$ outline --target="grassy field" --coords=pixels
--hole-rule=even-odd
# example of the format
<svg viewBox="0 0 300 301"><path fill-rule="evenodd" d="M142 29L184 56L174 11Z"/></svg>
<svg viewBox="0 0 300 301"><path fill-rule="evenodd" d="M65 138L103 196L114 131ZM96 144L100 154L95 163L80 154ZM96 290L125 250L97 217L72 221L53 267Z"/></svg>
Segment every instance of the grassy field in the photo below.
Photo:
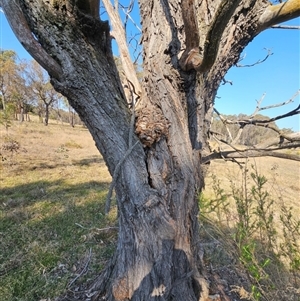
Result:
<svg viewBox="0 0 300 301"><path fill-rule="evenodd" d="M76 280L79 284L99 272L114 250L116 234L116 209L114 208L108 216L104 215L105 199L111 178L101 158L87 129L80 126L73 128L69 125L51 122L47 128L33 119L33 122L14 123L8 131L1 128L0 148L9 148L13 141L19 142L18 151L1 150L3 158L0 168L0 301L27 301L47 299L58 295ZM295 214L299 216L299 162L270 158L263 158L250 162L269 179L268 187L279 204L283 199L287 206L293 206ZM218 161L211 164L211 171L218 176L225 190L230 194L231 184L241 178L241 171L236 164ZM208 176L205 193L207 197L213 195L212 178ZM88 273L84 272L88 263Z"/></svg>
<svg viewBox="0 0 300 301"><path fill-rule="evenodd" d="M271 157L264 157L260 158L249 159L247 163L247 167L249 171L256 169L258 172L266 177L268 181L266 187L277 203L280 206L283 199L285 201L287 206L291 206L294 208L296 216L300 216L299 195L300 197L300 162ZM243 172L243 168L239 168L238 164L231 162L226 162L222 160L217 160L212 162L210 168L206 183L207 183L207 188L205 192L208 196L211 192L212 179L210 175L213 174L220 180L222 187L226 192L230 193L232 183L240 182ZM245 167L245 163L240 166Z"/></svg>
<svg viewBox="0 0 300 301"><path fill-rule="evenodd" d="M82 127L73 127L53 123L46 127L39 123L31 122L20 124L16 123L7 131L1 131L1 144L7 144L13 140L20 143L20 148L17 153L8 151L2 152L6 160L1 162L0 193L0 300L6 301L19 300L37 300L51 298L63 291L82 271L91 251L93 255L89 264L90 275L101 269L104 263L111 255L114 249L115 233L114 229L116 220L114 211L108 216L103 215L105 198L111 178L101 157L98 152L88 131ZM107 231L101 228L113 228Z"/></svg>

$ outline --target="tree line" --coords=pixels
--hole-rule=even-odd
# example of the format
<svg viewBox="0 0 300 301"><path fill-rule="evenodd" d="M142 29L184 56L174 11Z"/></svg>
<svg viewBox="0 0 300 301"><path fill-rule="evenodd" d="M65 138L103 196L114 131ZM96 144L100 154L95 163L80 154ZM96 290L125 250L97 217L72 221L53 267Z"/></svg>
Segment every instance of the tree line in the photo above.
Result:
<svg viewBox="0 0 300 301"><path fill-rule="evenodd" d="M42 67L34 60L28 61L20 61L16 53L12 50L1 50L0 62L1 66L0 82L1 80L0 95L1 100L0 107L1 112L0 117L1 123L8 127L12 118L21 122L30 120L29 112L39 116L40 121L47 125L50 118L73 125L82 123L76 112L70 107L66 99L52 87L49 77ZM235 138L237 144L248 146L259 144L268 139L277 137L277 133L266 127L258 127L254 125L248 127L239 135L239 124L228 124L227 128L219 115L215 112L213 119L211 130L225 141L229 143ZM238 115L223 115L223 119L236 121L249 118L251 117L242 113ZM115 57L117 67L121 72L121 78L124 77L119 57ZM262 120L269 117L259 114L255 117ZM279 131L279 129L275 122L271 122L272 126ZM292 129L281 129L287 133L292 133Z"/></svg>
<svg viewBox="0 0 300 301"><path fill-rule="evenodd" d="M50 78L43 68L34 60L29 61L25 60L20 60L17 55L13 50L0 50L0 101L0 123L7 128L10 126L12 120L17 120L21 122L26 121L30 121L30 113L37 115L42 123L47 126L50 118L55 119L60 122L65 122L69 123L73 126L82 123L76 112L70 107L65 97L55 91L50 82Z"/></svg>

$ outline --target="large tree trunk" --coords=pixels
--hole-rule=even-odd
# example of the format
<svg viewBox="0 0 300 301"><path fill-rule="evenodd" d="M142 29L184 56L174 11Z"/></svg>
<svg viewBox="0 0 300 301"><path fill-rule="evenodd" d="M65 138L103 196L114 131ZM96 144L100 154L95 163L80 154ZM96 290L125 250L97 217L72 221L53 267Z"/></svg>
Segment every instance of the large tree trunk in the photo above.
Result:
<svg viewBox="0 0 300 301"><path fill-rule="evenodd" d="M112 55L108 24L99 20L87 8L84 12L70 1L15 0L22 12L12 2L3 0L2 5L8 16L12 10L25 29L29 27L44 49L35 52L40 63L48 68L54 87L65 96L87 126L112 175L116 176L116 192L119 217L119 234L116 252L109 265L89 289L85 296L92 296L92 300L137 300L160 300L187 301L206 300L208 291L198 256L199 248L198 214L197 195L204 186L201 159L207 152L207 142L214 99L220 82L229 68L236 62L242 50L258 31L258 16L267 5L266 1L245 0L241 1L224 32L215 62L209 69L201 73L194 70L184 71L179 67L179 58L185 48L185 36L180 1L140 0L141 16L143 22L144 78L142 84L141 101L137 115L135 133L132 127L131 116ZM201 50L205 48L205 38L220 1L196 1ZM119 174L114 173L118 163L123 160Z"/></svg>

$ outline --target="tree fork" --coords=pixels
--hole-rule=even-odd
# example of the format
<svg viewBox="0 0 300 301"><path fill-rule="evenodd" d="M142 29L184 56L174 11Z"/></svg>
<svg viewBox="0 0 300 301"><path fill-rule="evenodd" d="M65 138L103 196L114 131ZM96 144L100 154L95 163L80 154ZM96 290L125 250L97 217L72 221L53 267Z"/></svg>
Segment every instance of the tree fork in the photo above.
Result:
<svg viewBox="0 0 300 301"><path fill-rule="evenodd" d="M115 301L169 300L176 301L207 301L208 291L199 257L199 235L197 193L204 187L201 159L208 136L214 98L220 82L229 68L235 63L244 47L258 32L258 21L260 14L268 4L265 0L250 1L242 0L225 28L221 26L222 38L213 64L201 75L193 70L186 72L179 68L179 56L184 50L183 20L179 1L140 0L141 15L143 23L144 78L142 84L141 109L137 125L141 127L140 135L151 138L143 140L134 135L132 145L137 144L123 162L115 185L119 218L119 233L116 252L111 262L101 276L97 278L87 291L81 293L79 300L85 299ZM87 126L112 175L130 147L130 114L120 80L113 60L107 23L101 23L91 10L86 14L79 8L59 6L60 1L54 6L45 1L33 0L14 0L21 5L29 27L42 47L60 66L58 79L48 66L54 86L67 97ZM197 16L197 22L201 37L206 35L213 22L218 6L216 1L197 1L198 10L206 12L207 16ZM147 115L146 125L142 128L143 114ZM97 25L105 30L95 31ZM151 128L151 135L147 135L147 128ZM1 0L1 6L9 0ZM14 14L10 14L8 18L15 18ZM211 7L210 12L205 5ZM202 26L206 21L207 27Z"/></svg>

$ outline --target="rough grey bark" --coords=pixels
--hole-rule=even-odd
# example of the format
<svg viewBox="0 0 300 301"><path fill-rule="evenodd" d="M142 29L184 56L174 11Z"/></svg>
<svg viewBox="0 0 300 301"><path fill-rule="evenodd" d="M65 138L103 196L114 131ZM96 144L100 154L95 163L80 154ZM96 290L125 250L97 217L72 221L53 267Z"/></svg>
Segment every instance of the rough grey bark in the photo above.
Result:
<svg viewBox="0 0 300 301"><path fill-rule="evenodd" d="M213 102L220 82L229 68L236 62L242 50L259 31L258 20L268 3L264 0L241 0L222 35L215 60L210 68L202 74L194 70L184 71L179 67L179 59L185 48L185 34L180 1L166 0L140 0L140 10L143 23L143 62L144 76L142 84L141 102L137 115L135 133L132 137L130 114L112 55L108 23L102 21L91 11L82 9L82 3L96 4L97 0L75 2L66 0L60 1L23 0L1 0L5 13L17 7L26 28L32 32L43 50L39 60L47 68L47 56L51 58L48 68L54 87L65 96L87 126L112 175L119 162L127 155L116 180L116 192L119 217L119 234L116 252L109 265L86 291L73 298L83 300L137 300L207 301L208 290L199 258L199 243L197 193L204 187L201 158L208 150L207 142L213 107ZM206 36L221 1L194 1L198 23L200 43L199 51L205 50ZM135 145L131 152L127 153L131 145ZM10 18L14 18L13 14L8 14Z"/></svg>

